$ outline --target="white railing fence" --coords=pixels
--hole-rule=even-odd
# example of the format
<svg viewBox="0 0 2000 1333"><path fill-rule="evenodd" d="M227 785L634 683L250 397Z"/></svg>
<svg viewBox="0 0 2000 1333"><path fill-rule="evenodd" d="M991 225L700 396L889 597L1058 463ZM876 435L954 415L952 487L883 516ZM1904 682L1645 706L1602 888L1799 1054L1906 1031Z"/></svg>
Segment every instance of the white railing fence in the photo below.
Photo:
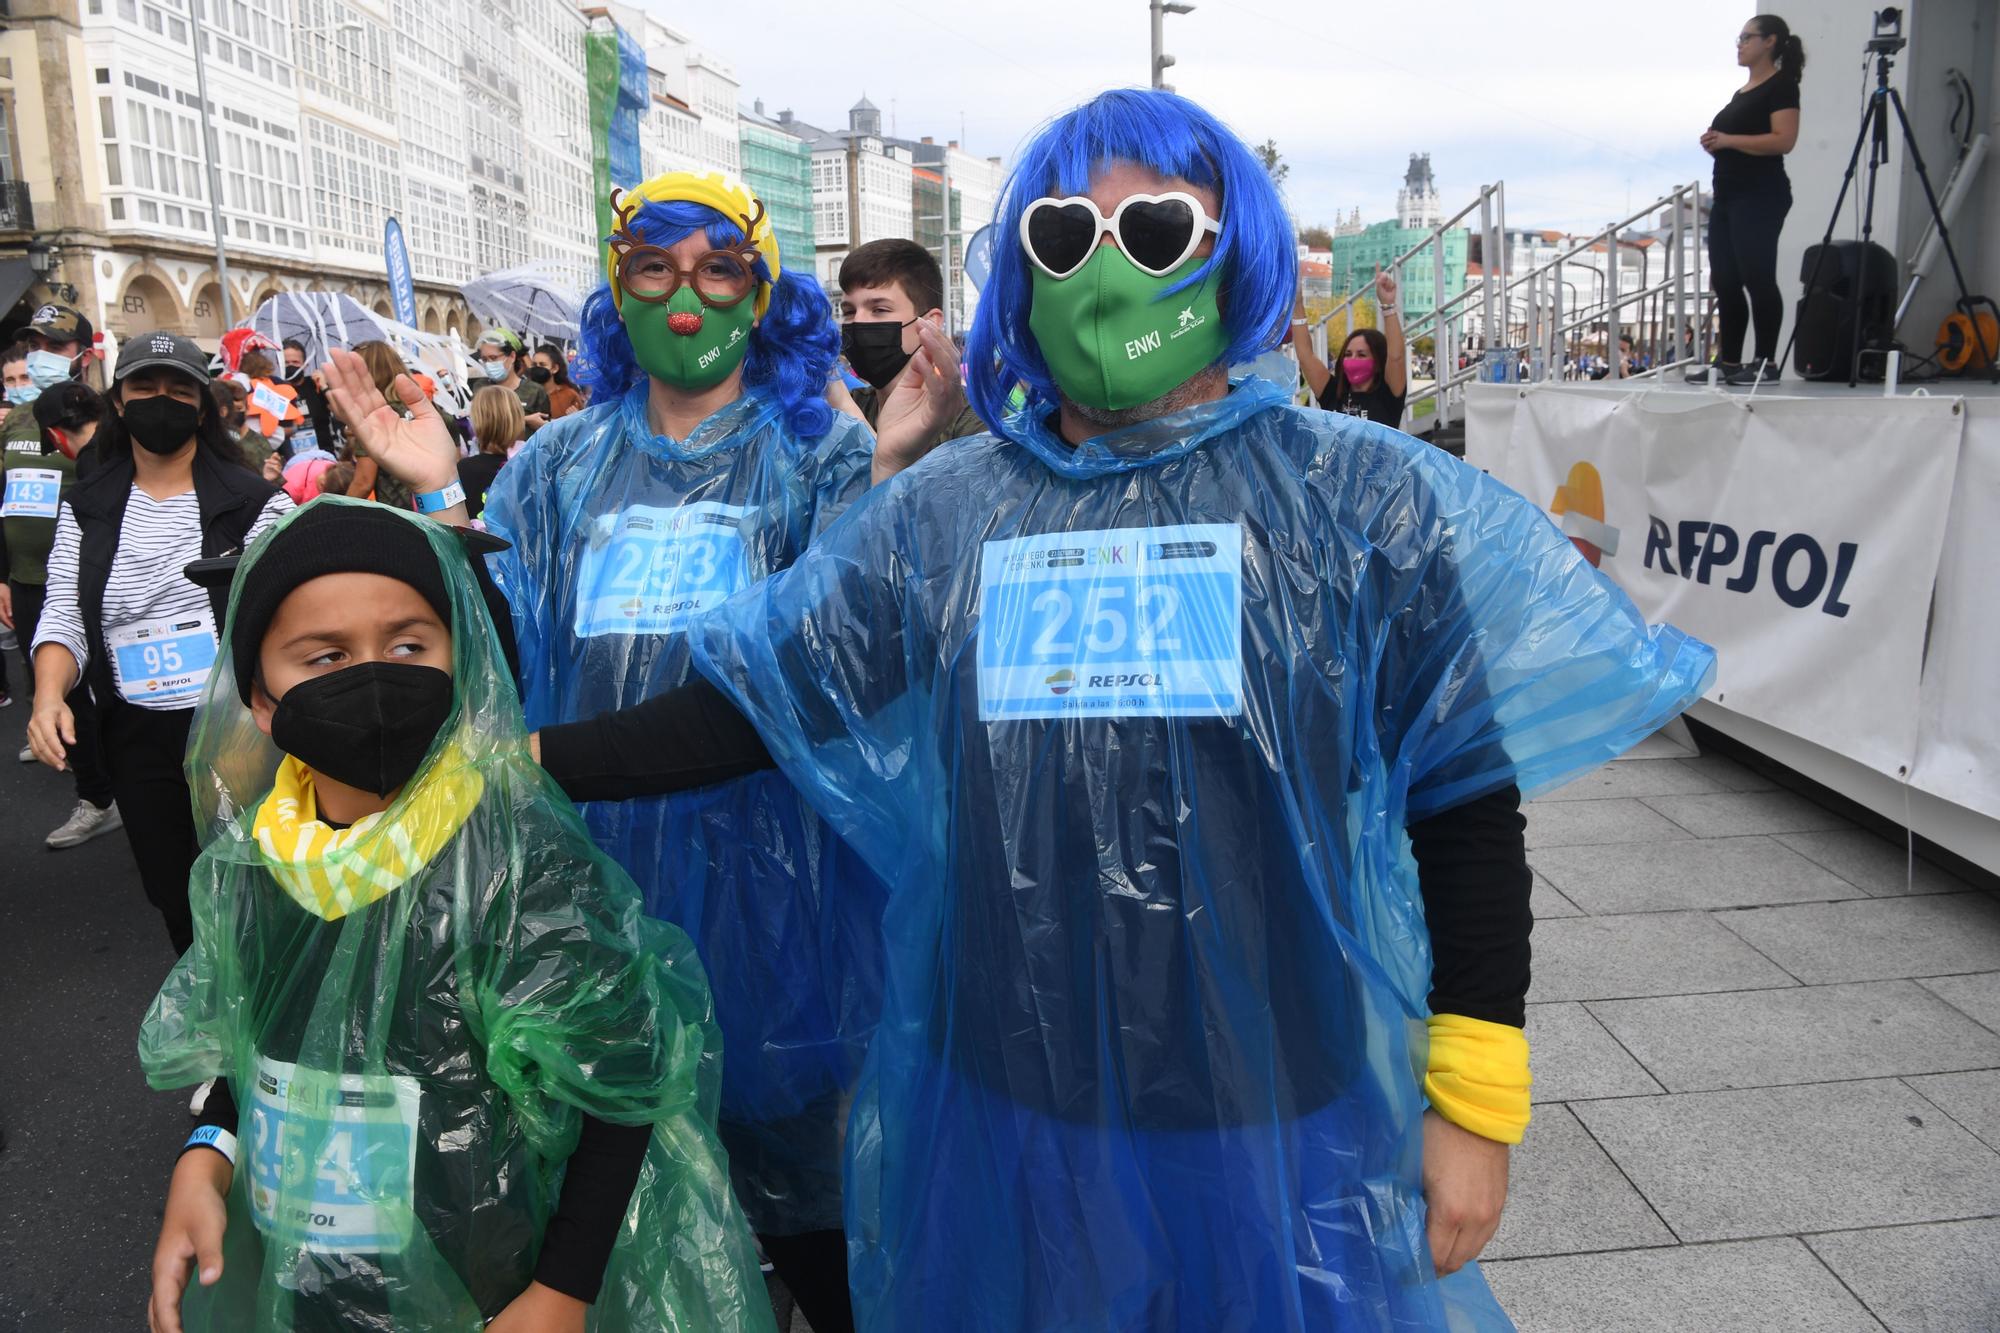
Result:
<svg viewBox="0 0 2000 1333"><path fill-rule="evenodd" d="M1567 237L1563 247L1518 274L1506 225L1504 180L1480 187L1478 195L1383 267L1396 278L1398 315L1407 345L1431 338L1435 374L1430 384L1413 384L1407 402L1414 417L1420 404L1433 400L1437 427L1463 417L1464 385L1477 380L1513 382L1582 377L1591 344L1598 348L1607 378L1643 378L1708 361L1713 302L1706 288L1704 190L1699 183L1684 184L1586 238ZM1481 273L1456 294L1446 297L1446 236L1476 216ZM1331 365L1330 327L1354 328L1359 303L1369 299L1380 312L1374 279L1341 296L1313 328L1314 347ZM1434 308L1409 317L1405 275L1430 268ZM1635 237L1631 228L1660 214L1665 225ZM1618 352L1621 337L1631 339L1631 366Z"/></svg>

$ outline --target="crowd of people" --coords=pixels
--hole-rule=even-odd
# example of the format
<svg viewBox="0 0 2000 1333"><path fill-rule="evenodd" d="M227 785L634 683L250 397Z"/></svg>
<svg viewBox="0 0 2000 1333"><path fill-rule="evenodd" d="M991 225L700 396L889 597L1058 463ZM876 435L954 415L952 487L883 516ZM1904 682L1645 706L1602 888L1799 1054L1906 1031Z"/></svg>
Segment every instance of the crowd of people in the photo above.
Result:
<svg viewBox="0 0 2000 1333"><path fill-rule="evenodd" d="M1410 374L1400 328L1356 330L1329 367L1306 339L1289 218L1257 156L1206 110L1169 92L1116 91L1059 116L1025 146L1004 193L994 265L963 348L944 329L942 272L912 240L863 244L842 265L838 305L781 251L764 205L738 181L671 172L622 191L575 349L484 333L463 408L387 344L200 347L167 331L124 339L105 394L80 383L91 331L59 306L7 360L6 611L31 668L27 757L74 775L83 838L121 826L178 960L144 1020L139 1056L154 1087L197 1089L153 1264L153 1329L772 1329L767 1263L816 1330L1507 1328L1473 1261L1499 1224L1509 1153L1528 1120L1528 898L1520 800L1615 755L1699 696L1713 654L1640 614L1520 497L1399 431ZM1288 339L1317 409L1240 367Z"/></svg>

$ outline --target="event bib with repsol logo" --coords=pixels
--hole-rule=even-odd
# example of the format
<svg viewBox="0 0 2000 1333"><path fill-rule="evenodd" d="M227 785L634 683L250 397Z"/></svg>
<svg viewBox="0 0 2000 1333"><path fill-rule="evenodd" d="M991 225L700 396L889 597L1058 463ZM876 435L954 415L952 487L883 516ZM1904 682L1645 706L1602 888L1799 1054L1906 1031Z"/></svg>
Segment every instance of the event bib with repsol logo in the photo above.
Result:
<svg viewBox="0 0 2000 1333"><path fill-rule="evenodd" d="M983 721L1027 718L1169 716L1237 716L1242 709L1242 534L1236 524L1196 524L1071 532L988 542L982 552L982 604L978 632L980 716Z"/></svg>

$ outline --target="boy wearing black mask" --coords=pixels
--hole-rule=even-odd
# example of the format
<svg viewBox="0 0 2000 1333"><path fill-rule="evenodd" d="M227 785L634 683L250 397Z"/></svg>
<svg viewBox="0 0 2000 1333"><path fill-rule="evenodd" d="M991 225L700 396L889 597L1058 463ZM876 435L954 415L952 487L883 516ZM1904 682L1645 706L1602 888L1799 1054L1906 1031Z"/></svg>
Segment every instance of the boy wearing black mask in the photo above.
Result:
<svg viewBox="0 0 2000 1333"><path fill-rule="evenodd" d="M141 1063L155 1087L219 1080L175 1170L153 1266L153 1329L403 1329L578 1330L594 1327L769 1330L769 1304L711 1125L718 1041L699 964L685 935L642 915L636 888L591 842L574 810L529 758L519 707L464 546L485 539L365 503L330 497L301 510L243 558L191 566L190 577L234 587L227 632L190 747L206 842L192 876L196 940L153 1002L140 1036Z"/></svg>
<svg viewBox="0 0 2000 1333"><path fill-rule="evenodd" d="M904 380L912 380L906 396L922 384L909 370L926 338L944 339L942 306L943 280L938 262L926 248L908 239L883 239L862 244L844 258L840 271L843 356L854 373L868 383L851 394L859 415L879 433L884 407L899 408L897 389ZM939 389L954 396L956 408L946 425L921 442L924 450L944 441L984 433L986 427L965 403L962 386L954 383Z"/></svg>

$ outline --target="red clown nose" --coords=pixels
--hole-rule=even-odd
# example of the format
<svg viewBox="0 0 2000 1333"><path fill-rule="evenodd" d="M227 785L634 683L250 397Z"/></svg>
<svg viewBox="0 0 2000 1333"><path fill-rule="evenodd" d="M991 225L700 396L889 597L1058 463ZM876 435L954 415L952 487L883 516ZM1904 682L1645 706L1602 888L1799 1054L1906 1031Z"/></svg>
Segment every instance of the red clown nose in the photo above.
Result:
<svg viewBox="0 0 2000 1333"><path fill-rule="evenodd" d="M668 327L672 332L682 335L692 335L700 331L704 319L700 313L676 312L668 316Z"/></svg>

